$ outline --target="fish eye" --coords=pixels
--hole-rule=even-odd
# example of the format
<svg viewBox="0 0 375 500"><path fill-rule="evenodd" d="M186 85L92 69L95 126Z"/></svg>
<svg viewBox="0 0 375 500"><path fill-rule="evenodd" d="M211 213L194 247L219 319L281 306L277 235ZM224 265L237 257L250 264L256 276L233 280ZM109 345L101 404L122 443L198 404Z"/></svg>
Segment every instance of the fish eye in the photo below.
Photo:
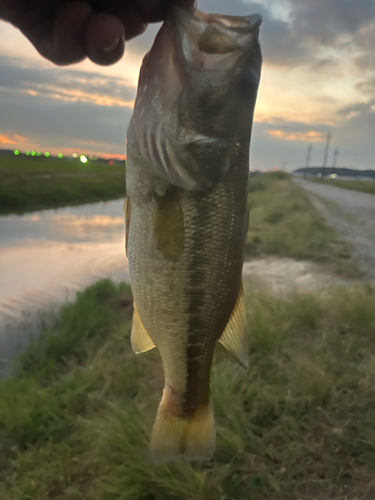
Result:
<svg viewBox="0 0 375 500"><path fill-rule="evenodd" d="M246 70L241 76L239 83L239 90L242 96L246 98L253 97L256 92L258 88L259 83L259 79L257 75L251 70Z"/></svg>

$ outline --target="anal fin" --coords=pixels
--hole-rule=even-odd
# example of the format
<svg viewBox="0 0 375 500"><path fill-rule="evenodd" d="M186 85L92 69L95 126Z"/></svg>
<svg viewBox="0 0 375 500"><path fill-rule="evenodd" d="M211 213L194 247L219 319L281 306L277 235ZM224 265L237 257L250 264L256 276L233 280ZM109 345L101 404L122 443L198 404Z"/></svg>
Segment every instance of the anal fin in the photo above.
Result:
<svg viewBox="0 0 375 500"><path fill-rule="evenodd" d="M219 341L230 353L234 355L244 368L249 366L248 351L248 347L245 334L246 322L246 313L245 309L243 287L241 286L238 297L230 318L224 331L219 340Z"/></svg>
<svg viewBox="0 0 375 500"><path fill-rule="evenodd" d="M155 347L155 345L149 336L144 326L140 317L135 303L134 302L133 322L131 334L131 342L133 350L136 354L138 354L149 351Z"/></svg>

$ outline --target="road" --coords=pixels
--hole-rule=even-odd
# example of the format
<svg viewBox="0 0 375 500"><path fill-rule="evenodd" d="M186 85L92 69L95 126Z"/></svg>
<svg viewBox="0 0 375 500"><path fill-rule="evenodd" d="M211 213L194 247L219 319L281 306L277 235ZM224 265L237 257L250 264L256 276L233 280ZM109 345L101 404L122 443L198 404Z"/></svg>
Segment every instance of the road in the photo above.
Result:
<svg viewBox="0 0 375 500"><path fill-rule="evenodd" d="M375 195L370 194L307 181L295 177L293 180L301 187L308 192L310 198L314 205L324 216L329 224L336 229L342 237L353 245L353 260L364 273L367 280L375 281Z"/></svg>

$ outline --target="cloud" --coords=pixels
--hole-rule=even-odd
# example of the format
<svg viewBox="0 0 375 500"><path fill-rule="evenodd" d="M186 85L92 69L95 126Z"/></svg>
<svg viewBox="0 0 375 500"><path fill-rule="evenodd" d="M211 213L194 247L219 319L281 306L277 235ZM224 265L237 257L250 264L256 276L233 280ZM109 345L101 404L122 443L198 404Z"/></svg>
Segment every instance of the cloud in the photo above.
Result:
<svg viewBox="0 0 375 500"><path fill-rule="evenodd" d="M283 130L277 129L271 129L266 132L270 135L275 138L290 141L313 142L320 142L324 141L326 136L321 132L314 130L310 130L307 132L287 132Z"/></svg>
<svg viewBox="0 0 375 500"><path fill-rule="evenodd" d="M289 0L291 12L291 28L303 38L310 38L324 45L331 45L344 35L355 35L374 22L375 16L375 2L372 0L313 0Z"/></svg>
<svg viewBox="0 0 375 500"><path fill-rule="evenodd" d="M375 97L375 75L370 77L366 80L361 81L356 84L356 87L364 94L370 95L374 95Z"/></svg>
<svg viewBox="0 0 375 500"><path fill-rule="evenodd" d="M325 140L327 134L328 128L326 124L320 123L312 124L300 121L289 121L279 118L273 117L262 123L262 126L265 133L274 138L280 140L296 142L321 142Z"/></svg>
<svg viewBox="0 0 375 500"><path fill-rule="evenodd" d="M75 70L68 70L60 68L44 68L35 63L31 68L27 61L22 59L0 56L0 88L15 92L19 92L33 96L39 95L67 102L89 102L101 106L121 106L132 107L135 94L135 89L127 85L127 81L119 78L107 76L99 73L92 73Z"/></svg>
<svg viewBox="0 0 375 500"><path fill-rule="evenodd" d="M272 168L285 160L290 168L303 165L306 157L307 143L314 142L312 162L322 161L328 124L334 126L332 147L340 147L340 160L349 166L373 167L375 163L373 146L375 81L375 24L373 12L374 0L261 0L254 1L228 0L199 0L199 8L207 12L230 13L234 15L262 14L263 20L260 36L264 61L264 67L254 127L251 152L254 167ZM41 60L0 57L0 92L1 130L0 143L14 146L20 149L27 144L27 149L72 152L78 151L111 156L124 153L126 130L131 114L131 109L141 57L149 50L160 25L149 26L145 34L128 43L125 58L114 67L106 68L96 67L87 61L79 65L66 68L55 68Z"/></svg>
<svg viewBox="0 0 375 500"><path fill-rule="evenodd" d="M17 134L8 135L0 133L0 144L3 145L16 145L20 143L22 143L29 140L29 138L25 136L21 136Z"/></svg>
<svg viewBox="0 0 375 500"><path fill-rule="evenodd" d="M350 141L348 145L352 142L356 142L359 144L366 144L371 147L371 151L375 154L375 149L373 146L373 141L375 126L375 99L366 102L353 104L340 109L337 113L339 116L344 118L341 128L341 132L344 138Z"/></svg>
<svg viewBox="0 0 375 500"><path fill-rule="evenodd" d="M355 103L344 107L338 110L337 113L339 116L344 117L348 120L350 120L355 117L359 116L363 116L373 112L373 109L375 105L375 99L374 101L359 103Z"/></svg>
<svg viewBox="0 0 375 500"><path fill-rule="evenodd" d="M130 108L121 106L105 105L98 105L80 100L69 102L54 98L50 93L38 93L32 96L24 92L11 91L6 85L4 89L0 84L1 133L13 140L12 144L20 149L31 148L41 150L60 151L64 152L65 148L84 149L93 153L105 153L110 155L123 154L125 149L126 130L132 113ZM22 87L23 83L15 82L15 87ZM37 74L27 72L28 76ZM32 78L27 78L27 84ZM24 137L27 137L27 141L23 141Z"/></svg>

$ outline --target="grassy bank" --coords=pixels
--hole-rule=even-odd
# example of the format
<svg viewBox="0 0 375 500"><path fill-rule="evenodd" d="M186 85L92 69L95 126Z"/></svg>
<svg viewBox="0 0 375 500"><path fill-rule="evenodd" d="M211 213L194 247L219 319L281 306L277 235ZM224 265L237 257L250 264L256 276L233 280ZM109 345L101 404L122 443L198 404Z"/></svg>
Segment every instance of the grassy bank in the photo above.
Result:
<svg viewBox="0 0 375 500"><path fill-rule="evenodd" d="M368 491L374 491L375 443L375 421L373 417L375 394L375 291L368 287L336 291L330 299L307 295L280 301L265 294L249 292L246 298L249 324L250 368L246 371L233 363L223 351L218 350L214 364L212 386L218 434L218 445L213 461L202 464L189 464L184 461L158 466L148 464L146 450L151 427L161 393L163 378L157 351L138 356L132 353L129 343L131 297L127 287L103 280L80 294L76 303L64 307L54 327L45 333L21 358L19 376L0 385L0 497L4 500L195 500L326 499L331 498L353 500Z"/></svg>
<svg viewBox="0 0 375 500"><path fill-rule="evenodd" d="M277 172L249 178L249 186L248 203L250 210L250 217L246 248L248 256L256 256L264 254L273 254L302 259L311 259L318 262L329 264L334 272L354 277L358 272L351 260L352 249L349 244L341 241L335 230L328 226L323 218L312 205L306 193L290 179L288 175L281 172Z"/></svg>
<svg viewBox="0 0 375 500"><path fill-rule="evenodd" d="M375 194L375 181L348 180L340 179L324 179L310 178L309 176L306 180L318 183L325 184L333 185L341 188L359 191L372 194Z"/></svg>
<svg viewBox="0 0 375 500"><path fill-rule="evenodd" d="M125 166L117 166L102 162L89 162L84 165L78 160L69 160L53 158L45 158L41 159L16 157L0 159L0 214L13 213L18 213L73 204L88 203L125 197Z"/></svg>

